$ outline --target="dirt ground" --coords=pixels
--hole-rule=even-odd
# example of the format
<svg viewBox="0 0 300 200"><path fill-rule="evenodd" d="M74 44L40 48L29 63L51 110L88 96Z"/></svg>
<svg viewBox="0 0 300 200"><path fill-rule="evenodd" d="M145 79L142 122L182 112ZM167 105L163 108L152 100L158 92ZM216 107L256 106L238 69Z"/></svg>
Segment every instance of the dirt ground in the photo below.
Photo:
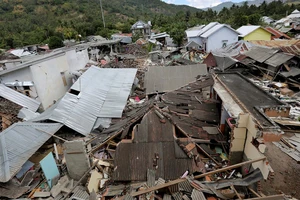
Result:
<svg viewBox="0 0 300 200"><path fill-rule="evenodd" d="M297 162L282 151L272 143L266 143L268 149L266 155L275 173L273 179L265 181L262 181L262 192L266 195L278 194L282 192L287 195L290 195L300 200L300 164L297 164ZM286 135L287 136L291 136L294 134Z"/></svg>

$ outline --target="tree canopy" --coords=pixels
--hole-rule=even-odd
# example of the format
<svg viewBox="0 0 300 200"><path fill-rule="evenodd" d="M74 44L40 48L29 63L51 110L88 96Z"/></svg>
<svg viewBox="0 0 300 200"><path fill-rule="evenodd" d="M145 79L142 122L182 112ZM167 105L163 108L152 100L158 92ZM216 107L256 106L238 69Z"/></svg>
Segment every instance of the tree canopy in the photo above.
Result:
<svg viewBox="0 0 300 200"><path fill-rule="evenodd" d="M184 30L195 25L206 24L213 21L217 21L221 23L226 23L237 29L240 25L253 24L260 24L260 18L263 16L269 16L275 19L279 19L297 8L300 9L300 5L289 4L285 4L280 1L274 1L268 4L264 2L261 6L250 6L246 3L241 6L234 5L229 8L224 8L218 13L210 9L205 11L187 6L182 6L167 4L160 0L118 0L102 1L104 11L105 23L104 27L101 14L99 0L0 0L0 48L7 48L5 49L20 47L25 45L47 43L51 41L56 44L58 43L58 37L61 41L67 39L79 39L78 34L84 38L89 35L100 35L104 37L110 37L112 33L123 32L130 32L130 28L137 20L152 21L152 28L161 32L165 31L170 33L176 43L181 44L184 36Z"/></svg>

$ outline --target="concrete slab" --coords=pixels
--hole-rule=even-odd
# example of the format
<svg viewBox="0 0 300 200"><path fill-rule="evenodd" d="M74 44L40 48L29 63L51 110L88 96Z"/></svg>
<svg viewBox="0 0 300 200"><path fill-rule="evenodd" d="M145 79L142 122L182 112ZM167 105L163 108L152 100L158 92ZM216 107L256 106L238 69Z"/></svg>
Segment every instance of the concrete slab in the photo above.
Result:
<svg viewBox="0 0 300 200"><path fill-rule="evenodd" d="M89 158L86 152L86 149L84 141L77 140L75 141L64 142L65 151L64 153L65 155L66 163L69 174L69 176L73 179L78 181L90 167L90 163Z"/></svg>

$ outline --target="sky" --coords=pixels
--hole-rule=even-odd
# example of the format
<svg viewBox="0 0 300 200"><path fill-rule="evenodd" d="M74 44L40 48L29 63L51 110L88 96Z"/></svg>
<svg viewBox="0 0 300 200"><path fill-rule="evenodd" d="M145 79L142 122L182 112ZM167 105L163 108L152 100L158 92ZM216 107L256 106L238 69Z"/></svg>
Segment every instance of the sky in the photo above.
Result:
<svg viewBox="0 0 300 200"><path fill-rule="evenodd" d="M223 2L230 1L230 0L162 0L166 2L166 3L170 3L180 5L187 5L198 8L203 8L212 7L217 5ZM233 2L240 2L245 0L231 0Z"/></svg>

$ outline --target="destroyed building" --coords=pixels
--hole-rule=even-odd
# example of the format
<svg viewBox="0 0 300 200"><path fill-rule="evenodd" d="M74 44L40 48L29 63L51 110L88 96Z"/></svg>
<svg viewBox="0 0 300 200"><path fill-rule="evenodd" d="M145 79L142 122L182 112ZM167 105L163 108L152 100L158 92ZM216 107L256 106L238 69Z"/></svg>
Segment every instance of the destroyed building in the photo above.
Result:
<svg viewBox="0 0 300 200"><path fill-rule="evenodd" d="M272 180L275 174L267 154L267 144L273 142L290 156L297 157L297 137L286 140L280 124L296 110L239 72L214 72L208 64L195 63L196 59L186 58L189 53L180 48L170 52L160 52L160 56L169 59L166 66L153 58L150 66L143 47L136 44L126 45L126 54L118 52L119 42L106 40L78 45L73 49L76 54L70 53L69 58L63 48L52 52L53 58L30 63L10 72L28 69L32 77L36 77L42 68L45 73L39 79L48 79L52 76L57 85L64 82L60 70L50 70L50 64L60 69L62 61L72 67L80 70L57 99L47 108L45 103L29 98L26 92L16 91L16 84L4 81L0 88L0 114L2 118L2 131L0 135L0 198L64 199L132 199L162 199L166 200L213 199L290 199L287 195L275 193L266 195L262 193L261 183ZM273 66L275 75L288 62L288 67L299 58L293 54L287 54L277 50L269 49L261 53L259 58L253 56L252 45L240 41L217 54L212 51L212 56L219 55L221 59L215 59L216 64L222 61L222 56L235 57L235 64L242 65L243 60L254 61L254 65L263 64L269 71ZM272 56L287 56L279 59L281 64L277 65ZM296 146L293 152L286 148L291 142ZM38 79L33 79L31 84L44 84ZM88 61L85 57L89 50L92 61ZM43 88L59 93L45 84ZM13 106L15 110L5 110L6 106ZM263 56L270 56L263 61L259 60ZM73 71L65 66L67 74ZM40 105L45 111L38 113ZM75 56L82 54L76 63ZM75 52L80 46L83 52ZM17 81L23 84L25 80L21 79Z"/></svg>

